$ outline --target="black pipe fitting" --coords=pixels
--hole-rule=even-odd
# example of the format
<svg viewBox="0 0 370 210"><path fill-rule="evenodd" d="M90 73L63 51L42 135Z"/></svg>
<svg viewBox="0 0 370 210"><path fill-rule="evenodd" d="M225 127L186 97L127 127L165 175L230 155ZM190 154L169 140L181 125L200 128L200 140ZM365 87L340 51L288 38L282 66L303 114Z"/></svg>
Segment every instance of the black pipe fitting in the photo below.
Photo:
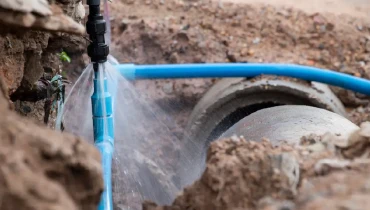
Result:
<svg viewBox="0 0 370 210"><path fill-rule="evenodd" d="M109 53L109 46L105 43L106 23L103 16L100 12L100 0L88 0L87 3L89 6L89 11L88 20L86 24L86 29L91 41L87 49L88 54L91 59L92 63L103 63L107 61L107 57ZM94 70L97 71L98 69L98 65L94 65Z"/></svg>

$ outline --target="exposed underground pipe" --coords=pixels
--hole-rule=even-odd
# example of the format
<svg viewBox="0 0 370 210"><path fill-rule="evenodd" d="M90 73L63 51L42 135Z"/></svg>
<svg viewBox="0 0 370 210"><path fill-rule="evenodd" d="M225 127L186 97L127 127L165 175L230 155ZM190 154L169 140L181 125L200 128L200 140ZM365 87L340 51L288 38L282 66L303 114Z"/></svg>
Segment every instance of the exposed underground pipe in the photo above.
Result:
<svg viewBox="0 0 370 210"><path fill-rule="evenodd" d="M219 139L228 138L234 136L243 136L246 140L251 141L259 142L267 138L274 146L281 145L284 141L291 145L299 145L302 138L316 137L320 138L328 132L334 135L340 136L345 139L360 127L354 124L345 118L335 113L319 108L309 106L293 105L284 105L260 110L244 118L236 123L219 137ZM206 168L206 160L207 150L210 142L207 142L201 150L197 151L196 157L193 157L194 164L188 165L179 169L180 186L187 186L192 183L200 177ZM185 154L194 154L194 151L186 150ZM185 159L180 162L187 162Z"/></svg>
<svg viewBox="0 0 370 210"><path fill-rule="evenodd" d="M289 64L235 63L221 63L217 64L179 64L171 65L167 64L161 65L145 65L123 64L117 65L116 67L125 78L134 80L137 79L168 79L191 78L204 78L241 77L253 77L261 75L269 75L284 76L296 78L309 81L314 81L344 88L367 95L370 95L370 81L365 79L360 78L346 74L318 68L306 66Z"/></svg>
<svg viewBox="0 0 370 210"><path fill-rule="evenodd" d="M260 76L252 78L226 78L222 79L215 84L206 92L193 109L187 123L186 132L191 140L202 142L206 145L206 142L219 138L222 133L245 117L259 110L276 106L285 105L304 105L322 108L346 117L347 114L345 108L340 101L327 85L315 82L306 82L285 77L269 76Z"/></svg>
<svg viewBox="0 0 370 210"><path fill-rule="evenodd" d="M313 134L320 136L328 132L343 137L348 137L353 132L359 128L349 120L339 115L324 109L308 106L300 106L287 105L269 108L259 111L258 111L246 117L235 124L220 136L220 138L225 138L230 137L236 134L244 137L249 140L258 142L265 138L269 139L274 145L278 145L283 142L286 142L292 145L299 145L301 137L305 137Z"/></svg>

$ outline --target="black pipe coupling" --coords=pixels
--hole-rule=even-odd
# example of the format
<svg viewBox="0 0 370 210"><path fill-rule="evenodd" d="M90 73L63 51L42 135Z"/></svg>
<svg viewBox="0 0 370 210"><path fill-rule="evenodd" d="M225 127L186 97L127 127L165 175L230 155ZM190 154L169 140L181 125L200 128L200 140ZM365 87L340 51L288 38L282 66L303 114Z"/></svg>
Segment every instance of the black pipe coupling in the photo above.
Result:
<svg viewBox="0 0 370 210"><path fill-rule="evenodd" d="M89 11L88 20L86 24L86 29L91 41L87 49L89 57L90 57L92 62L97 63L102 63L107 61L107 57L109 53L109 46L105 43L106 23L103 16L100 12L100 0L87 0L87 4L89 5Z"/></svg>

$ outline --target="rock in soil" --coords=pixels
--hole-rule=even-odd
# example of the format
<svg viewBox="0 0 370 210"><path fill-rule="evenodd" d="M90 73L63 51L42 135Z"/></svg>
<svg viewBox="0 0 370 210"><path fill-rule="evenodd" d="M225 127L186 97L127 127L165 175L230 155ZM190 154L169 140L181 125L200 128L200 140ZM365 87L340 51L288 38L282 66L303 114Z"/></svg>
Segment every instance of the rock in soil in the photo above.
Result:
<svg viewBox="0 0 370 210"><path fill-rule="evenodd" d="M85 210L96 209L103 189L102 171L99 152L91 145L79 138L69 135L63 135L49 129L40 127L12 112L9 108L7 99L5 99L3 91L0 91L0 141L1 145L0 150L0 209L5 210L38 210L42 209L59 210Z"/></svg>
<svg viewBox="0 0 370 210"><path fill-rule="evenodd" d="M83 26L76 22L70 17L64 14L62 10L59 6L55 5L51 5L45 0L19 0L15 1L9 0L0 0L0 23L5 24L11 27L22 27L30 29L36 29L49 31L56 32L65 32L77 34L81 35L84 34L85 30Z"/></svg>
<svg viewBox="0 0 370 210"><path fill-rule="evenodd" d="M299 146L292 146L284 144L274 148L268 140L258 143L235 137L229 139L213 142L208 152L207 167L202 177L191 186L185 189L170 206L161 207L151 202L144 203L143 210L183 210L187 209L202 210L218 210L253 209L273 210L290 209L302 210L315 209L325 210L346 209L362 209L370 204L368 198L370 194L369 179L370 167L370 123L363 123L359 130L355 131L347 140L329 133L319 137L312 136L303 138Z"/></svg>

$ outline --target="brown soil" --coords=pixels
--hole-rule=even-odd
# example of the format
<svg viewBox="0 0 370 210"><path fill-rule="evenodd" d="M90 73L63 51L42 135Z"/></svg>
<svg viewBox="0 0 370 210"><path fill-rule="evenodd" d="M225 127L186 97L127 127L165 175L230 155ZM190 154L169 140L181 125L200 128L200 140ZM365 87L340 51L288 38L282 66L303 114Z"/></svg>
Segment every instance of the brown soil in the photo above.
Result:
<svg viewBox="0 0 370 210"><path fill-rule="evenodd" d="M45 31L71 31L70 24L78 27L71 27L77 33L79 27L83 31L83 27L64 14L61 9L74 13L76 5L81 1L61 1L60 8L55 5L50 9L54 12L51 16L44 16L49 13L47 2L42 0L30 1L0 1L0 116L0 173L0 209L7 210L23 210L27 209L36 210L44 209L57 210L82 210L97 209L103 189L102 171L99 151L81 138L69 135L62 135L43 126L38 126L29 119L25 119L14 112L11 108L22 111L33 119L42 118L43 102L39 101L35 103L29 103L25 109L22 102L10 103L8 95L17 93L17 97L36 97L24 94L36 88L35 83L44 72L44 68L51 68L55 73L61 68L57 53L61 50L62 42L54 43L63 36L70 37L65 34L52 34ZM44 31L31 31L31 29L40 29ZM67 40L74 40L73 36Z"/></svg>
<svg viewBox="0 0 370 210"><path fill-rule="evenodd" d="M175 200L171 206L159 207L155 203L148 202L144 204L143 209L148 210L168 210L197 209L207 210L246 209L280 210L285 209L360 209L369 204L368 197L370 192L368 185L370 180L368 175L370 171L369 140L370 123L364 123L359 130L354 132L349 139L342 139L331 134L327 134L319 138L308 137L302 140L301 144L297 147L286 145L274 147L267 141L260 143L246 141L241 138L234 137L230 139L213 143L208 153L206 170L200 179L191 186L185 189L183 193Z"/></svg>
<svg viewBox="0 0 370 210"><path fill-rule="evenodd" d="M63 72L63 65L58 55L63 50L70 54L80 53L85 49L84 45L85 41L81 36L77 36L65 33L56 33L59 31L76 33L80 34L84 33L84 28L76 22L81 22L85 12L79 9L82 5L81 1L64 0L62 1L53 1L54 5L50 6L50 10L39 5L45 5L45 1L32 1L22 5L22 1L0 2L0 17L2 17L0 23L2 26L0 30L0 75L4 80L9 95L12 95L11 99L15 102L14 108L20 113L39 122L43 122L44 110L44 102L38 100L46 98L46 94L36 96L28 93L39 88L36 83L43 75L45 69L50 69L54 74ZM53 120L54 114L51 118L49 125L53 125ZM50 11L52 15L46 16ZM40 29L43 31L34 31ZM63 11L67 14L66 16Z"/></svg>
<svg viewBox="0 0 370 210"><path fill-rule="evenodd" d="M1 146L0 151L0 209L7 210L16 210L31 209L36 210L43 209L64 210L62 209L78 210L82 209L87 210L92 209L96 209L98 204L103 187L102 172L99 152L91 145L79 138L69 135L63 135L54 131L34 125L30 120L26 120L10 110L8 100L3 96L7 89L0 79L0 90L0 135Z"/></svg>
<svg viewBox="0 0 370 210"><path fill-rule="evenodd" d="M268 4L278 6L293 7L304 11L308 13L320 12L323 13L330 13L338 15L343 15L341 14L349 15L353 17L368 18L370 15L368 12L370 8L370 3L366 0L313 0L309 1L303 0L221 0L221 2L230 2L242 4Z"/></svg>

